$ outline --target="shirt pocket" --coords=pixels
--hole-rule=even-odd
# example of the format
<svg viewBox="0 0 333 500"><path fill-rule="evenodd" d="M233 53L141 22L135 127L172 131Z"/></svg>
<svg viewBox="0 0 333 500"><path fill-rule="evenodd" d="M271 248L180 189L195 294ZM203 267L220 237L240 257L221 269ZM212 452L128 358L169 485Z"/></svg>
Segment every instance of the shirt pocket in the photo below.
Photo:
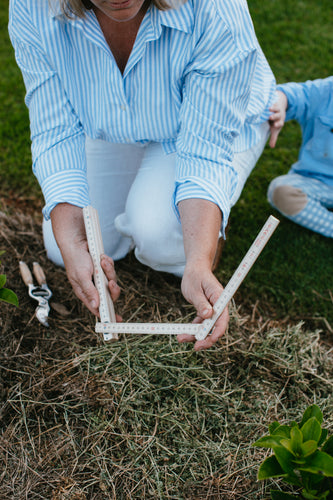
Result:
<svg viewBox="0 0 333 500"><path fill-rule="evenodd" d="M317 159L323 161L328 162L333 162L333 116L323 117L325 116L319 116L315 118L314 127L314 132L311 147L313 156Z"/></svg>

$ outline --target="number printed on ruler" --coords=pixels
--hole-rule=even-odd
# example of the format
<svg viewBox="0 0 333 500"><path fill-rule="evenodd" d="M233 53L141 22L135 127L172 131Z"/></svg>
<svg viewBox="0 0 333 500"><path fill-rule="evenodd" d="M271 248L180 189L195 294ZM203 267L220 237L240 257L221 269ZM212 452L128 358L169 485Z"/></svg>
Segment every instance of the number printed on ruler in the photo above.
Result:
<svg viewBox="0 0 333 500"><path fill-rule="evenodd" d="M100 301L99 311L101 320L103 322L116 322L114 307L108 288L108 283L105 275L101 267L100 258L104 251L102 237L99 223L97 210L90 206L86 206L83 210L85 226L89 249L90 254L92 258L94 267L94 283L99 293ZM116 332L113 338L117 338Z"/></svg>
<svg viewBox="0 0 333 500"><path fill-rule="evenodd" d="M95 331L99 333L103 333L105 340L115 339L119 333L146 334L162 335L166 334L171 335L175 335L185 333L195 336L196 340L201 340L205 339L237 290L273 233L280 221L272 216L269 217L235 272L223 291L221 295L214 305L214 312L211 318L205 320L200 324L162 323L116 323L115 312L104 273L100 265L100 255L104 252L102 238L96 209L88 206L83 209L87 235L89 250L94 262L94 280L100 296L100 313L101 321L96 323Z"/></svg>

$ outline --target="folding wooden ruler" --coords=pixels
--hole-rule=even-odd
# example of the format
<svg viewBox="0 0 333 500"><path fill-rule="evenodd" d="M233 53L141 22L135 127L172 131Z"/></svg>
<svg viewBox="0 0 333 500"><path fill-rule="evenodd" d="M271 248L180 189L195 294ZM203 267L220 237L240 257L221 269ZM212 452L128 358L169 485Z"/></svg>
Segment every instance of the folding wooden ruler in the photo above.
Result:
<svg viewBox="0 0 333 500"><path fill-rule="evenodd" d="M200 324L168 323L116 323L114 307L108 288L107 280L101 267L100 258L104 251L97 210L91 206L87 206L83 208L85 226L90 254L92 258L94 266L94 283L99 293L100 301L99 311L100 315L100 322L96 322L95 331L104 335L104 340L117 340L120 333L138 334L171 335L176 335L184 333L194 335L197 340L204 340L214 326L217 320L237 290L273 233L280 221L271 215L267 220L220 296L214 305L214 312L211 318L205 320Z"/></svg>

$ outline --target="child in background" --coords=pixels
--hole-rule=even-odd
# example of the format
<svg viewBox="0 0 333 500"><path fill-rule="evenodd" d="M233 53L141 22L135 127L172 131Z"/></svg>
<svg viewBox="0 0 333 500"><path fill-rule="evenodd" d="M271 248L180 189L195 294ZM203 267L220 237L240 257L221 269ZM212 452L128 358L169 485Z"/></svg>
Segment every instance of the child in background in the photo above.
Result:
<svg viewBox="0 0 333 500"><path fill-rule="evenodd" d="M324 79L320 79L303 83L289 83L278 86L278 100L269 110L273 112L269 119L271 128L270 147L275 148L278 135L286 120L296 119L302 128L302 143L299 154L298 161L294 163L287 174L276 178L270 183L267 196L271 205L282 213L285 217L302 226L327 237L333 237L333 94L333 76Z"/></svg>

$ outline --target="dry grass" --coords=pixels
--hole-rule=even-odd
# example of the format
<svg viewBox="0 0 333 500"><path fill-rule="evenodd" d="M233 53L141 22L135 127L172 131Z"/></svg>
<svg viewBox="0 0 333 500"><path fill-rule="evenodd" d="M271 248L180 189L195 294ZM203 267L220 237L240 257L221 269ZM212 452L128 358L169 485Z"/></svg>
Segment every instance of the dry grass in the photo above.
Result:
<svg viewBox="0 0 333 500"><path fill-rule="evenodd" d="M104 343L94 331L94 320L73 295L63 270L56 268L46 260L42 244L40 222L31 216L8 215L8 211L0 214L0 248L7 251L2 257L3 271L7 274L8 284L19 295L20 309L0 303L1 352L0 369L1 410L0 461L1 499L49 499L53 500L114 499L259 499L268 497L269 487L255 481L258 467L267 452L250 446L274 419L288 421L299 418L307 405L316 401L323 411L326 427L333 427L333 370L331 345L316 332L305 331L302 324L290 326L279 324L257 314L257 304L246 312L232 305L232 317L228 333L219 344L207 352L195 353L190 345L179 345L174 337L125 336L115 343ZM181 297L178 279L140 267L130 255L116 267L124 291L116 309L129 321L132 315L138 321L190 321L194 311ZM19 275L18 262L21 258L30 264L37 259L44 267L55 302L64 306L69 313L66 317L51 309L49 329L40 325L34 317L35 304L29 298Z"/></svg>

